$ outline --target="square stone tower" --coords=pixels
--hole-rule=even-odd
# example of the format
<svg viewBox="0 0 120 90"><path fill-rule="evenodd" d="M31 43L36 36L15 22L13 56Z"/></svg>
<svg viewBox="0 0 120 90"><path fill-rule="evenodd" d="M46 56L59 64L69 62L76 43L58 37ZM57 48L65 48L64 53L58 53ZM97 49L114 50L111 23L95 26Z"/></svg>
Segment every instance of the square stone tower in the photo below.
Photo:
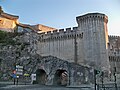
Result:
<svg viewBox="0 0 120 90"><path fill-rule="evenodd" d="M83 32L82 46L81 46L82 48L83 54L82 58L85 60L83 60L85 64L89 65L97 69L105 71L109 71L109 67L108 52L108 35L107 26L108 18L105 14L97 13L88 13L88 14L81 16L76 17L78 25L78 30L81 32Z"/></svg>

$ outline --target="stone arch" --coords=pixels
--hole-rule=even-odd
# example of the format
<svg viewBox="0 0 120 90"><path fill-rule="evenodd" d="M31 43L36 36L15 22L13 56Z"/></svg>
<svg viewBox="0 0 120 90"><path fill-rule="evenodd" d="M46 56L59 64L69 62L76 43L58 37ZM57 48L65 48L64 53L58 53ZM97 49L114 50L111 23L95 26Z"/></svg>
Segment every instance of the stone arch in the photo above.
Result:
<svg viewBox="0 0 120 90"><path fill-rule="evenodd" d="M66 86L68 83L69 76L67 71L62 69L58 69L55 73L53 81L53 85L61 85Z"/></svg>
<svg viewBox="0 0 120 90"><path fill-rule="evenodd" d="M45 71L46 70L41 69L37 69L36 72L36 81L38 84L45 85L47 80L47 75Z"/></svg>

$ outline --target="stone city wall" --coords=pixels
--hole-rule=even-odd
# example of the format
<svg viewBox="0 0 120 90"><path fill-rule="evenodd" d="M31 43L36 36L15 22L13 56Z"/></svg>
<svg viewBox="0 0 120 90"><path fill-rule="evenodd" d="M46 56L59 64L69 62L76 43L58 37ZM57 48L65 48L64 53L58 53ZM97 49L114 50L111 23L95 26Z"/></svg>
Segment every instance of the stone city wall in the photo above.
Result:
<svg viewBox="0 0 120 90"><path fill-rule="evenodd" d="M110 65L111 73L114 73L114 67L116 67L117 74L118 73L120 73L120 36L109 35L109 45L108 43L109 47L109 59Z"/></svg>
<svg viewBox="0 0 120 90"><path fill-rule="evenodd" d="M118 75L120 72L120 56L109 56L110 66L111 74L115 73L114 72L114 67L116 67L116 71Z"/></svg>
<svg viewBox="0 0 120 90"><path fill-rule="evenodd" d="M82 43L81 44L81 40L83 37L83 33L78 31L77 28L78 27L73 27L73 30L72 28L68 28L64 29L55 30L52 32L50 31L46 33L41 33L40 36L38 47L38 53L41 55L45 56L50 55L55 56L62 59L72 62L74 62L75 54L75 38L76 36L77 48L77 52L79 60L77 61L80 63L82 63L81 55L79 54L83 54L81 52L81 47L80 47Z"/></svg>
<svg viewBox="0 0 120 90"><path fill-rule="evenodd" d="M108 51L108 36L107 25L108 19L106 15L105 14L95 13L90 13L85 15L76 17L77 23L78 23L78 27L73 27L73 29L69 28L56 30L47 32L47 33L44 32L40 34L40 37L38 45L38 52L39 54L44 56L49 55L55 56L62 59L67 60L71 62L75 62L75 58L79 59L78 60L77 63L89 65L95 67L96 67L99 69L105 70L109 70L109 66Z"/></svg>
<svg viewBox="0 0 120 90"><path fill-rule="evenodd" d="M76 85L87 84L93 83L94 81L93 74L94 76L94 70L90 67L82 66L77 64L71 63L61 59L51 56L45 56L47 57L43 57L39 60L37 60L36 66L35 64L31 67L34 67L34 69L32 73L36 73L37 77L38 78L42 80L39 80L37 78L37 82L44 83L46 85L62 85L62 83L58 83L56 82L60 82L57 80L59 79L60 81L61 82L63 80L58 77L60 76L60 72L58 74L57 71L62 71L64 70L66 73L68 79L65 81L67 81L66 84L68 85L72 85L72 86ZM42 74L39 73L44 73L40 71L42 70L43 71L45 71L45 74L43 74L47 76L46 79L47 79L46 81L44 77L42 79ZM45 80L45 82L40 81L43 80L43 81ZM56 77L57 74L57 79Z"/></svg>

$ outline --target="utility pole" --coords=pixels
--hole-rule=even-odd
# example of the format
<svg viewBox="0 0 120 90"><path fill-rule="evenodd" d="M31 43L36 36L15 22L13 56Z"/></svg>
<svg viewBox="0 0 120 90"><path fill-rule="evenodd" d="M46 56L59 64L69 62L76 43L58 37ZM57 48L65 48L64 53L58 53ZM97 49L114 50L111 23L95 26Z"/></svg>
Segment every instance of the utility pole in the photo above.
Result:
<svg viewBox="0 0 120 90"><path fill-rule="evenodd" d="M96 90L96 85L97 87L96 80L96 70L94 68L94 86L95 90Z"/></svg>
<svg viewBox="0 0 120 90"><path fill-rule="evenodd" d="M116 75L116 71L117 73L116 68L116 61L117 55L116 57L116 52L114 52L115 56L114 69L114 73L113 74L114 78L115 90L119 90L117 88Z"/></svg>
<svg viewBox="0 0 120 90"><path fill-rule="evenodd" d="M103 90L105 90L104 81L104 72L102 70L101 74L101 78L102 86Z"/></svg>

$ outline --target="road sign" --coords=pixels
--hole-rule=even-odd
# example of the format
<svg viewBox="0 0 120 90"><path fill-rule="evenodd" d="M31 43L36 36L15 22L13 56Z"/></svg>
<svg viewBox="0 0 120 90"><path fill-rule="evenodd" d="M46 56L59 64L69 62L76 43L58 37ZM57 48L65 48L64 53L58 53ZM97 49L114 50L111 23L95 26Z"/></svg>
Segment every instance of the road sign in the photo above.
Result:
<svg viewBox="0 0 120 90"><path fill-rule="evenodd" d="M23 66L17 65L16 64L16 68L22 68L23 70Z"/></svg>
<svg viewBox="0 0 120 90"><path fill-rule="evenodd" d="M36 74L32 74L31 77L32 81L36 80Z"/></svg>
<svg viewBox="0 0 120 90"><path fill-rule="evenodd" d="M16 74L19 75L23 75L23 66L17 65L16 66Z"/></svg>

